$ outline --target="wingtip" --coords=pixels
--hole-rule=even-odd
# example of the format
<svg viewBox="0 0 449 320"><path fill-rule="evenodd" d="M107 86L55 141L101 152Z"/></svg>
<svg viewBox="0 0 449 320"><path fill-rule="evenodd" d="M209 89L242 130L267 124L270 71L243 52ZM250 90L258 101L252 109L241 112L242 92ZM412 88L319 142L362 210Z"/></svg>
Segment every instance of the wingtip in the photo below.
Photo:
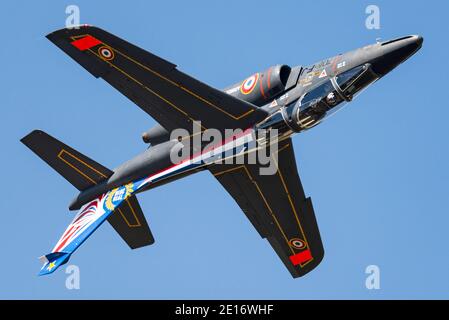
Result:
<svg viewBox="0 0 449 320"><path fill-rule="evenodd" d="M23 144L27 145L27 141L32 137L36 135L46 134L45 133L44 131L39 129L35 129L20 139L20 140Z"/></svg>
<svg viewBox="0 0 449 320"><path fill-rule="evenodd" d="M46 35L45 37L51 41L54 41L57 37L59 33L72 30L74 29L78 30L79 29L93 28L96 27L90 24L78 24L80 25L75 25L68 27L62 28L51 32Z"/></svg>

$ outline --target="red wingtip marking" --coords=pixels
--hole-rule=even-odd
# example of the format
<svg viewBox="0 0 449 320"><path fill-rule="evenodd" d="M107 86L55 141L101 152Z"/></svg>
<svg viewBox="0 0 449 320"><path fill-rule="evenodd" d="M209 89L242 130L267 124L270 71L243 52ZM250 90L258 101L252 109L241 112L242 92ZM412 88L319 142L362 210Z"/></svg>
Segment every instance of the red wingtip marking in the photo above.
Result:
<svg viewBox="0 0 449 320"><path fill-rule="evenodd" d="M79 50L84 51L89 49L99 44L101 44L101 41L89 35L71 42L71 44L78 48Z"/></svg>
<svg viewBox="0 0 449 320"><path fill-rule="evenodd" d="M308 249L294 255L290 256L290 259L293 264L295 266L303 263L313 258L312 257L310 250L309 251Z"/></svg>

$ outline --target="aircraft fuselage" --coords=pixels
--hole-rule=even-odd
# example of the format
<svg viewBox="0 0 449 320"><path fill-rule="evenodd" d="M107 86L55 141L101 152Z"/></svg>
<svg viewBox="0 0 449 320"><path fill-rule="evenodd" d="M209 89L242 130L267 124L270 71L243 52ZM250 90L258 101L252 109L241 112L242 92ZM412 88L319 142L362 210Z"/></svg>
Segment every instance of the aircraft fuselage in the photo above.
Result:
<svg viewBox="0 0 449 320"><path fill-rule="evenodd" d="M416 52L422 46L422 37L414 35L369 45L319 62L307 67L298 66L293 68L286 66L276 66L269 69L264 73L257 73L243 81L224 90L229 94L257 105L269 112L269 117L249 128L245 128L240 132L222 138L213 143L201 143L201 150L194 151L187 157L174 164L172 160L172 151L183 149L185 141L170 139L170 134L158 125L143 136L145 140L155 143L144 152L115 169L113 175L103 182L81 192L70 204L70 210L79 209L82 205L111 189L135 180L146 179L146 186L138 192L144 191L202 170L215 161L222 159L236 158L244 153L252 153L263 147L264 143L257 142L259 130L263 129L270 132L277 130L277 138L281 140L294 134L314 127L345 104L350 101L365 88L385 75Z"/></svg>

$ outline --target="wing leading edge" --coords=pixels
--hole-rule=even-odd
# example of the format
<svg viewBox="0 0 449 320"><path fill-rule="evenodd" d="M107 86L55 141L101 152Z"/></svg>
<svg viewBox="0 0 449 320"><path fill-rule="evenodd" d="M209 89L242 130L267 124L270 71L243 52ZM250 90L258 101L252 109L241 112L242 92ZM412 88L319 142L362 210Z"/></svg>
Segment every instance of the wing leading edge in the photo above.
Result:
<svg viewBox="0 0 449 320"><path fill-rule="evenodd" d="M294 278L304 275L316 267L321 261L324 255L324 251L313 208L311 198L306 198L298 175L291 139L287 139L279 143L278 153L277 172L273 175L259 175L259 164L243 164L239 165L215 164L208 168L239 205L250 221L262 237L267 239Z"/></svg>
<svg viewBox="0 0 449 320"><path fill-rule="evenodd" d="M113 35L99 28L91 26L82 26L78 28L62 29L49 34L46 37L96 77L102 78L131 100L169 131L179 128L185 129L192 133L192 121L201 121L202 129L213 128L220 130L241 128L245 129L262 120L267 116L266 112L249 103L231 96L217 89L211 87L177 70L175 65Z"/></svg>

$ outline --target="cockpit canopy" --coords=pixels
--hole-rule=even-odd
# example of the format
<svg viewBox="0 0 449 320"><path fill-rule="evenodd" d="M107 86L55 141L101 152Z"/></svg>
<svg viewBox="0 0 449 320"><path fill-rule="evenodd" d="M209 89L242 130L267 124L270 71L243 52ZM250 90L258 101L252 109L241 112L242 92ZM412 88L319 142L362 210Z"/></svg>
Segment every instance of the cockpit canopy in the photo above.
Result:
<svg viewBox="0 0 449 320"><path fill-rule="evenodd" d="M300 100L301 105L303 106L303 111L306 107L306 105L312 105L319 101L325 101L331 108L344 100L351 101L356 94L379 78L372 70L370 64L365 64L346 71L338 75L332 79L327 79L305 94Z"/></svg>
<svg viewBox="0 0 449 320"><path fill-rule="evenodd" d="M343 106L345 101L351 101L355 95L379 78L377 74L372 71L370 64L365 64L343 72L331 79L327 79L320 83L311 90L302 96L296 103L291 103L296 106L291 108L287 107L287 111L289 115L289 119L294 122L295 126L299 126L298 130L306 129L316 125L324 118L332 114Z"/></svg>
<svg viewBox="0 0 449 320"><path fill-rule="evenodd" d="M337 85L347 100L352 100L353 96L378 79L380 77L372 71L370 64L364 64L366 65L359 66L344 72L336 76L335 79Z"/></svg>

